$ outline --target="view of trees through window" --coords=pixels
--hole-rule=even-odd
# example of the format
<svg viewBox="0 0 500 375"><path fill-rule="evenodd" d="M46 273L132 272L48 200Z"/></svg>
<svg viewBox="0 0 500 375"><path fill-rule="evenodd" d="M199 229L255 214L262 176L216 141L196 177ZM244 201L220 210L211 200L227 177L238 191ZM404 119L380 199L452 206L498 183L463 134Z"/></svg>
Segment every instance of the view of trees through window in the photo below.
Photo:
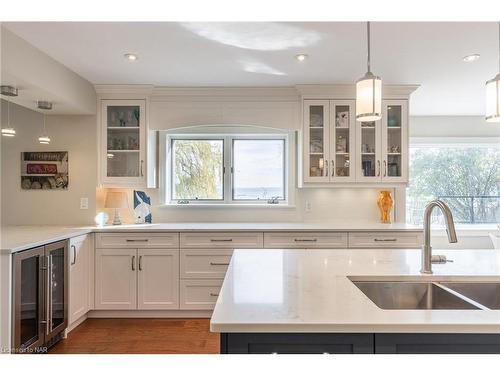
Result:
<svg viewBox="0 0 500 375"><path fill-rule="evenodd" d="M407 192L407 222L413 224L422 224L424 207L428 201L438 198L448 203L453 213L456 223L468 223L472 224L487 223L498 223L500 219L500 147L495 145L489 146L469 146L437 145L432 147L422 146L410 146L410 182ZM433 219L434 223L443 224L443 217L436 209Z"/></svg>
<svg viewBox="0 0 500 375"><path fill-rule="evenodd" d="M223 140L186 140L174 139L172 145L173 168L172 169L172 186L173 190L172 198L178 200L223 200Z"/></svg>

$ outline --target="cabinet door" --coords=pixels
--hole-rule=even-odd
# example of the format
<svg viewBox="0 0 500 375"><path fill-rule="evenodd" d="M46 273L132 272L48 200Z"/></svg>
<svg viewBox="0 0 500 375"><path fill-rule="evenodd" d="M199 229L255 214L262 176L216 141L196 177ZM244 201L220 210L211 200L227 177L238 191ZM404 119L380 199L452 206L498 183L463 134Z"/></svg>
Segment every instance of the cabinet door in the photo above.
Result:
<svg viewBox="0 0 500 375"><path fill-rule="evenodd" d="M95 264L95 309L108 310L129 310L136 309L137 305L137 249L96 249Z"/></svg>
<svg viewBox="0 0 500 375"><path fill-rule="evenodd" d="M330 158L329 153L329 147L330 143L329 138L329 124L330 120L329 111L329 101L325 100L306 100L304 103L304 118L303 125L304 139L303 156L304 182L329 182L329 162Z"/></svg>
<svg viewBox="0 0 500 375"><path fill-rule="evenodd" d="M356 181L369 182L380 182L381 180L382 161L381 144L381 121L369 122L360 122L356 121L356 162L357 166L356 177Z"/></svg>
<svg viewBox="0 0 500 375"><path fill-rule="evenodd" d="M407 100L391 100L383 102L382 133L382 180L388 182L408 182L408 125Z"/></svg>
<svg viewBox="0 0 500 375"><path fill-rule="evenodd" d="M337 100L330 102L330 160L329 165L331 182L351 182L355 180L354 166L355 132L355 100Z"/></svg>
<svg viewBox="0 0 500 375"><path fill-rule="evenodd" d="M104 184L120 186L146 186L146 141L145 100L102 100L101 125L102 130L101 135L102 143L100 159L102 163L102 179Z"/></svg>
<svg viewBox="0 0 500 375"><path fill-rule="evenodd" d="M70 325L88 312L90 304L89 297L90 261L91 243L89 234L70 239L69 256L70 263L69 272L69 276L70 280L69 285L69 323Z"/></svg>
<svg viewBox="0 0 500 375"><path fill-rule="evenodd" d="M179 249L138 249L138 310L167 310L179 308Z"/></svg>

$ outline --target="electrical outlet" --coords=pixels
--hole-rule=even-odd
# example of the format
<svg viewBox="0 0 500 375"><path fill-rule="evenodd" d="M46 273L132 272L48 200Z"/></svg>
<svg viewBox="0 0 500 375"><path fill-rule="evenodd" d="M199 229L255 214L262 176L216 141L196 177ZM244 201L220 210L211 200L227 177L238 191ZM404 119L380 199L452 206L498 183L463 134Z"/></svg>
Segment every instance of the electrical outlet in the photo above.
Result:
<svg viewBox="0 0 500 375"><path fill-rule="evenodd" d="M312 205L310 201L305 201L305 210L306 212L310 212L312 209Z"/></svg>
<svg viewBox="0 0 500 375"><path fill-rule="evenodd" d="M88 198L84 197L85 198L80 198L80 209L88 209Z"/></svg>

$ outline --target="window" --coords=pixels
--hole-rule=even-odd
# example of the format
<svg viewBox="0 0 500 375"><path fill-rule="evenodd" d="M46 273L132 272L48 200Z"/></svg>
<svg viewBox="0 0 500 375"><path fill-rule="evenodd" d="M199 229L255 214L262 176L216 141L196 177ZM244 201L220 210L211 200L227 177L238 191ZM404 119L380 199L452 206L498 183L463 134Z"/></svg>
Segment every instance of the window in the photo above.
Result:
<svg viewBox="0 0 500 375"><path fill-rule="evenodd" d="M471 224L490 223L496 223L500 221L500 146L496 144L486 144L482 145L474 144L411 144L410 149L410 182L407 192L407 222L413 224L422 224L424 207L428 201L438 198L448 203L453 213L455 222ZM440 224L444 224L444 219L439 211L435 210L433 222Z"/></svg>
<svg viewBox="0 0 500 375"><path fill-rule="evenodd" d="M183 139L172 139L172 199L177 200L224 200L223 187L223 140Z"/></svg>
<svg viewBox="0 0 500 375"><path fill-rule="evenodd" d="M233 142L233 200L265 200L274 199L283 200L285 197L285 141L282 139L253 140L247 139L235 139Z"/></svg>
<svg viewBox="0 0 500 375"><path fill-rule="evenodd" d="M207 135L193 134L180 135L173 134L166 137L167 151L166 177L167 181L166 202L173 204L250 204L287 204L288 178L288 167L287 158L288 136L283 134L273 135L269 134L261 135L244 134L234 135L221 135L211 134Z"/></svg>

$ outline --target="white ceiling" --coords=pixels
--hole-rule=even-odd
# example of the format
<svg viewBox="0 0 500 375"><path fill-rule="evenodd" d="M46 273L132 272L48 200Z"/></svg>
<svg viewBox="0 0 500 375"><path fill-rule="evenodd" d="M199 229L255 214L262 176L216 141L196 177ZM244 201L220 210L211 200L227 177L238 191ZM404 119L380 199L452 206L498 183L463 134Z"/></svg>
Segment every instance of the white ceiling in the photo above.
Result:
<svg viewBox="0 0 500 375"><path fill-rule="evenodd" d="M297 84L352 83L366 72L366 29L363 23L178 23L64 23L66 22L27 23L3 23L6 27L91 82L97 84L152 84L162 86L285 86ZM484 83L498 72L498 27L496 23L372 23L372 71L383 78L384 83L421 84L420 88L412 95L411 115L484 115ZM482 58L473 63L463 63L462 56L480 53ZM122 57L127 52L138 53L139 60L132 63ZM311 57L300 64L294 57L297 53L306 53Z"/></svg>

